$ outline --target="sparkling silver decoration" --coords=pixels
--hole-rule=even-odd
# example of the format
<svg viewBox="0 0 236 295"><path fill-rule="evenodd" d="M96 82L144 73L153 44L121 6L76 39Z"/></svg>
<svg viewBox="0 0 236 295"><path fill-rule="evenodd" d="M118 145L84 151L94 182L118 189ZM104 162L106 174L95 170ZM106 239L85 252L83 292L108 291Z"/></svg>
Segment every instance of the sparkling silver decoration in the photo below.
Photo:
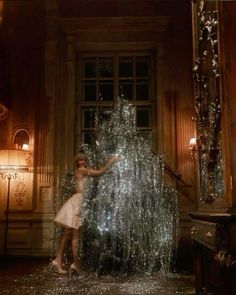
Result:
<svg viewBox="0 0 236 295"><path fill-rule="evenodd" d="M218 61L218 41L217 37L218 15L217 10L208 10L206 1L199 1L200 5L198 15L199 32L198 49L198 54L195 65L193 69L193 75L195 86L195 102L197 133L197 137L200 174L200 189L201 201L209 203L213 202L217 198L222 197L224 189L223 176L221 129L221 112L220 85L220 77Z"/></svg>
<svg viewBox="0 0 236 295"><path fill-rule="evenodd" d="M124 99L118 99L110 118L102 122L97 114L97 127L95 147L82 146L89 158L89 166L102 166L107 159L115 154L120 156L120 160L115 163L106 174L98 178L89 178L86 186L81 221L83 225L80 240L81 260L86 270L96 271L98 273L113 272L121 272L150 273L157 270L166 273L170 272L177 240L176 226L178 222L177 197L175 190L164 183L163 174L163 161L162 156L154 154L148 140L142 137L136 128L136 109Z"/></svg>
<svg viewBox="0 0 236 295"><path fill-rule="evenodd" d="M194 276L171 274L164 277L161 273L156 273L151 276L140 276L136 275L130 276L113 276L109 275L103 276L98 276L95 274L91 274L84 276L61 276L47 268L35 270L31 275L23 275L19 278L13 280L11 279L9 284L5 284L6 277L4 277L4 282L0 286L0 294L9 295L54 295L58 294L83 295L152 295L173 295L180 294L184 295L195 294L194 283Z"/></svg>

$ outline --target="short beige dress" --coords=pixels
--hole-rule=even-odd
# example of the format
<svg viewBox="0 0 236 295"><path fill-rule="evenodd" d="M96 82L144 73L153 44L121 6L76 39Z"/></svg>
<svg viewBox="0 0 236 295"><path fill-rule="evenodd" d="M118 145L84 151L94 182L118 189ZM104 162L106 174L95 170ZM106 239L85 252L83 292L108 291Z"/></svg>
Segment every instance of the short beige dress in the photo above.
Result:
<svg viewBox="0 0 236 295"><path fill-rule="evenodd" d="M82 192L86 181L86 177L84 178L76 181L76 193L71 196L63 205L59 210L56 215L54 221L64 227L69 228L78 229L80 225L79 219L79 215L83 198Z"/></svg>

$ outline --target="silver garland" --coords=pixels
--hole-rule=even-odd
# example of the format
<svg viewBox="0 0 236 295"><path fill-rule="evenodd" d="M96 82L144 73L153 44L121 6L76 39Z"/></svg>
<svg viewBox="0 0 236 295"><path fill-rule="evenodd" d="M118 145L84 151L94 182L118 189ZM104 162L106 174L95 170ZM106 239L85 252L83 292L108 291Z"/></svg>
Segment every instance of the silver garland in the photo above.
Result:
<svg viewBox="0 0 236 295"><path fill-rule="evenodd" d="M102 165L113 154L119 154L122 159L115 163L106 174L98 178L89 178L84 194L84 202L81 217L82 229L80 234L84 237L80 240L81 258L85 268L92 271L102 272L144 272L149 273L160 268L164 274L170 270L177 239L176 228L178 222L177 203L177 198L175 190L164 183L163 176L163 160L161 155L155 155L152 150L148 139L143 138L136 128L136 109L125 100L119 98L109 120L101 122L98 113L97 120L97 138L93 147L84 146L89 159L89 165L95 166Z"/></svg>

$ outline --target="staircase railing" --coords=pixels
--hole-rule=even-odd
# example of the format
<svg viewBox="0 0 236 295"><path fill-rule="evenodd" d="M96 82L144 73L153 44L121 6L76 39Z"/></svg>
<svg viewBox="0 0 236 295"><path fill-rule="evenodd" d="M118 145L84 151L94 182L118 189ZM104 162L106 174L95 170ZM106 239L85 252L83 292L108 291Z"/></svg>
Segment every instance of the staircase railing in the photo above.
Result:
<svg viewBox="0 0 236 295"><path fill-rule="evenodd" d="M191 184L189 184L185 181L180 173L169 166L168 164L164 163L164 167L165 175L168 175L171 181L175 183L174 184L179 196L182 196L188 199L191 203L195 203L195 201L193 197L192 196L192 192L189 190L194 186Z"/></svg>
<svg viewBox="0 0 236 295"><path fill-rule="evenodd" d="M175 179L175 180L181 184L181 186L185 187L189 187L193 186L191 184L187 184L182 177L182 175L177 171L172 168L166 163L164 163L164 169L167 174L168 172L168 175Z"/></svg>

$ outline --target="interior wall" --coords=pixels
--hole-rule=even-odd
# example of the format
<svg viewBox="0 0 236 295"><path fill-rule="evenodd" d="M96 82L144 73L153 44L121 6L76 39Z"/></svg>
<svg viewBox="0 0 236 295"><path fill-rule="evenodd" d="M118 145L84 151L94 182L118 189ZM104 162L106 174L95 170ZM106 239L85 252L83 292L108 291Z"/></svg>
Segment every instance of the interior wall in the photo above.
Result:
<svg viewBox="0 0 236 295"><path fill-rule="evenodd" d="M22 0L6 2L4 13L4 34L3 38L7 54L7 59L10 65L12 92L12 105L8 119L0 123L1 148L10 148L12 135L18 127L23 126L28 129L34 141L32 153L34 161L33 171L32 210L27 212L19 211L11 214L15 234L19 230L17 220L26 221L26 229L17 242L13 240L17 249L12 249L12 253L46 254L50 252L50 244L46 237L52 235L53 198L60 180L60 176L66 167L71 169L73 165L73 147L71 122L66 121L66 117L60 116L74 107L70 99L73 95L70 85L73 85L73 73L70 79L75 51L79 49L82 43L92 38L101 45L107 43L107 37L112 44L112 34L108 29L101 35L86 31L86 28L74 37L64 31L59 21L64 18L68 20L72 17L135 17L135 19L162 16L168 17L169 23L164 33L159 33L157 28L153 28L151 22L149 32L133 31L132 22L130 27L123 30L122 26L118 29L113 48L120 42L131 42L138 48L142 42L148 42L157 46L158 56L158 70L162 77L158 79L157 83L160 87L157 91L159 108L157 112L159 151L164 154L166 163L181 173L184 180L190 187L180 187L179 204L181 215L181 234L188 239L190 226L186 212L195 208L195 176L194 163L190 158L188 147L189 140L194 134L194 125L191 119L194 111L193 104L191 69L192 65L191 30L191 16L190 5L183 1L77 1L73 0L45 1L33 1ZM33 246L32 229L30 223L33 218L37 224L37 235L43 238L40 248ZM21 248L20 243L23 239L30 241ZM4 227L4 215L2 209L2 230ZM45 226L38 226L41 221L45 222ZM4 209L4 196L2 202Z"/></svg>
<svg viewBox="0 0 236 295"><path fill-rule="evenodd" d="M51 251L51 238L53 235L51 221L52 209L48 207L52 202L52 196L48 196L53 183L48 178L49 174L47 162L45 162L45 154L46 147L50 114L49 109L49 100L45 92L44 74L45 42L45 10L44 1L5 1L3 7L3 16L1 40L6 54L6 61L8 68L11 91L11 103L8 118L0 122L1 149L14 149L13 136L18 129L23 129L27 130L30 136L30 148L28 152L31 164L30 171L23 176L22 173L18 173L17 178L11 180L10 195L10 207L7 250L8 254L27 255L48 255ZM3 252L3 244L5 239L6 219L5 211L6 207L7 181L1 180L0 207L0 230L1 236L0 251ZM15 188L21 179L21 186L26 188L22 193L22 202L15 202L16 194ZM42 187L39 187L40 181L45 179L45 173L47 178Z"/></svg>
<svg viewBox="0 0 236 295"><path fill-rule="evenodd" d="M236 70L236 58L235 54L236 46L236 41L234 37L236 32L236 21L234 16L236 12L236 3L232 1L227 2L221 2L219 5L221 10L219 22L220 26L220 42L219 46L222 54L220 56L221 64L222 86L222 93L224 109L226 116L223 116L225 149L225 161L227 164L225 173L227 177L226 181L230 197L230 206L236 208L236 156L235 152L236 144L236 116L235 118L236 108L235 100L236 94L236 86L235 82Z"/></svg>
<svg viewBox="0 0 236 295"><path fill-rule="evenodd" d="M180 181L177 183L178 195L179 216L180 220L179 233L179 246L177 257L177 264L184 268L191 268L192 251L191 244L191 222L188 213L196 208L197 202L197 197L196 193L197 189L196 160L191 158L188 147L190 139L195 136L194 109L194 101L192 79L192 42L191 19L191 3L186 3L175 8L175 12L172 16L172 21L168 33L164 51L166 55L164 71L165 71L163 100L164 100L164 106L163 133L164 137L163 144L163 149L166 161L169 166L178 172L184 182Z"/></svg>

